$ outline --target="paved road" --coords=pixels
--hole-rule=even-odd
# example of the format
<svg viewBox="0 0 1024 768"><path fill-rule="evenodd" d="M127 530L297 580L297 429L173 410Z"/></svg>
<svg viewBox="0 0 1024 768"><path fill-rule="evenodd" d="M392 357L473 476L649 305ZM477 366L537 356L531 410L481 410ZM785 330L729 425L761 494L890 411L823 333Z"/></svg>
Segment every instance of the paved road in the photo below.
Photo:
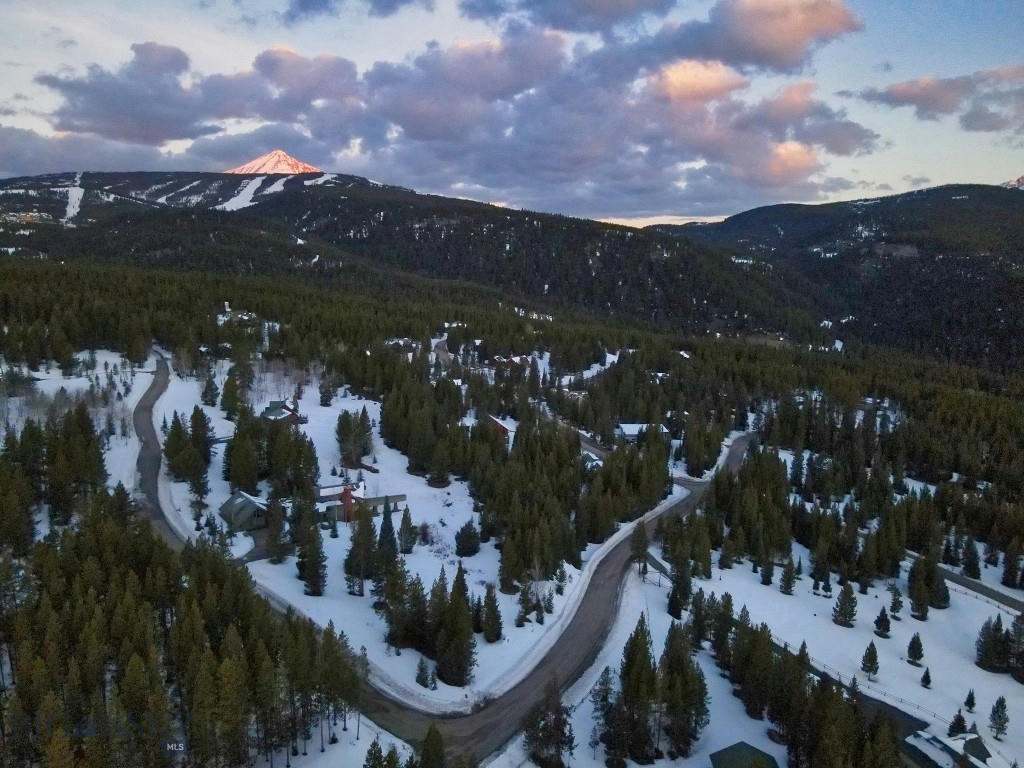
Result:
<svg viewBox="0 0 1024 768"><path fill-rule="evenodd" d="M483 758L498 750L519 731L522 720L538 700L548 680L555 676L566 688L593 664L616 618L625 573L630 563L630 540L626 538L612 549L596 567L585 595L574 617L543 660L516 686L475 713L439 719L395 702L374 689L367 699L366 713L374 722L406 740L417 742L431 722L436 720L452 753L471 754ZM687 514L694 509L708 484L688 480L690 495L665 510L662 514ZM750 439L744 436L733 443L727 464L734 471L741 463ZM656 521L652 519L647 524L650 533Z"/></svg>
<svg viewBox="0 0 1024 768"><path fill-rule="evenodd" d="M1024 612L1024 599L1018 599L985 584L978 580L972 579L945 565L940 564L939 569L948 581L985 597L1017 612ZM919 555L908 550L907 554L910 559L916 560Z"/></svg>
<svg viewBox="0 0 1024 768"><path fill-rule="evenodd" d="M630 540L626 538L612 549L596 567L579 608L568 626L545 657L518 685L472 714L441 716L425 713L372 687L366 692L363 711L372 721L408 743L418 744L431 722L437 722L451 753L486 757L500 748L519 731L522 720L538 700L547 681L555 676L566 688L593 664L615 619L630 555ZM184 545L162 515L158 493L161 452L152 418L153 405L167 387L169 372L166 361L160 358L153 382L136 407L134 422L141 444L138 467L145 508L159 534L177 551ZM690 514L709 484L703 481L678 481L690 491L688 496L665 510L662 514ZM727 466L734 471L740 466L751 436L742 436L731 445ZM653 519L647 522L650 533L656 523ZM286 610L288 606L274 605L277 610Z"/></svg>
<svg viewBox="0 0 1024 768"><path fill-rule="evenodd" d="M165 358L159 357L153 381L140 399L133 414L133 425L140 442L140 450L137 462L137 469L140 479L139 484L143 497L138 506L146 512L155 530L168 544L174 551L181 551L184 545L183 541L169 525L160 505L158 490L158 482L162 456L160 444L153 424L152 409L156 402L167 389L169 378L169 368Z"/></svg>

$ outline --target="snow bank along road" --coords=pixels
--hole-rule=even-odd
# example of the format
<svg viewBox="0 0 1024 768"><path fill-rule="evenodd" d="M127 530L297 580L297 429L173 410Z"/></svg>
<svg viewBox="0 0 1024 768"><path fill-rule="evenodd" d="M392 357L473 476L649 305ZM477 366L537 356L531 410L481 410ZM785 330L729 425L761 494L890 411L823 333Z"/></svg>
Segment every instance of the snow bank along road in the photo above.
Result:
<svg viewBox="0 0 1024 768"><path fill-rule="evenodd" d="M521 722L538 700L548 679L557 678L561 686L567 687L593 664L614 621L626 570L629 566L630 542L628 536L609 551L595 568L586 591L573 618L547 654L517 685L471 714L446 717L427 714L373 687L367 689L363 706L364 714L375 723L408 743L415 744L422 738L431 722L438 722L451 752L484 758L500 748L519 731ZM166 360L160 358L153 382L140 400L133 417L141 445L138 463L143 503L158 533L176 550L181 551L183 543L168 524L159 503L158 491L161 451L152 419L152 407L167 388L169 371ZM691 492L677 503L665 509L662 514L690 514L709 485L706 481L680 481ZM752 436L743 434L730 447L726 464L734 473L741 463ZM657 519L652 517L646 524L652 530ZM274 605L277 610L288 610L286 605Z"/></svg>

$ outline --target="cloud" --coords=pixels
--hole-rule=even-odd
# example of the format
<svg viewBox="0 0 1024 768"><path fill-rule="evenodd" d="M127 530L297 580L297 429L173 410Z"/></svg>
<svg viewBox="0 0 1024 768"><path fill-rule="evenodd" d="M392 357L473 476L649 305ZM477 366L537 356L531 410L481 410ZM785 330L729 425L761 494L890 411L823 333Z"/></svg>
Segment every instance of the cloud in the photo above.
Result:
<svg viewBox="0 0 1024 768"><path fill-rule="evenodd" d="M284 23L293 24L324 15L338 15L341 5L341 0L289 0L289 4L282 15Z"/></svg>
<svg viewBox="0 0 1024 768"><path fill-rule="evenodd" d="M281 14L281 20L287 25L292 25L310 20L322 16L338 16L344 4L344 0L289 0L287 7ZM428 9L433 9L433 0L364 0L370 15L382 17L391 16L406 6L415 4L419 4Z"/></svg>
<svg viewBox="0 0 1024 768"><path fill-rule="evenodd" d="M759 126L778 140L794 140L822 148L834 155L853 155L869 152L876 148L879 138L877 133L848 118L846 111L834 108L814 97L816 85L809 81L801 81L783 88L774 96L763 100L741 115L738 119L739 126L749 128Z"/></svg>
<svg viewBox="0 0 1024 768"><path fill-rule="evenodd" d="M707 22L693 21L664 29L655 37L660 45L692 56L717 59L736 66L762 68L785 72L797 71L803 67L817 47L862 28L862 23L842 0L719 0L711 8Z"/></svg>
<svg viewBox="0 0 1024 768"><path fill-rule="evenodd" d="M856 98L893 108L912 107L917 118L923 120L937 120L942 117L959 114L959 123L964 130L993 132L1013 129L1024 133L1024 65L1014 65L995 69L977 71L969 74L942 78L928 76L894 83L882 88L868 88L858 91L841 91L839 95Z"/></svg>
<svg viewBox="0 0 1024 768"><path fill-rule="evenodd" d="M132 44L133 59L113 73L92 64L84 76L38 75L34 81L59 93L64 99L53 115L54 127L59 130L95 134L109 138L147 144L160 144L170 139L192 138L217 132L219 127L199 117L199 94L182 86L180 76L188 70L189 58L181 49L152 42Z"/></svg>
<svg viewBox="0 0 1024 768"><path fill-rule="evenodd" d="M536 24L566 31L593 32L607 31L622 23L635 20L646 14L664 16L675 4L675 0L460 0L459 7L463 14L471 18L496 20L514 14L524 17Z"/></svg>
<svg viewBox="0 0 1024 768"><path fill-rule="evenodd" d="M902 177L902 180L910 187L922 187L931 183L930 177L924 175L916 176L907 174Z"/></svg>
<svg viewBox="0 0 1024 768"><path fill-rule="evenodd" d="M379 62L360 72L352 61L338 56L311 56L283 47L266 48L239 72L195 72L184 50L152 43L134 46L131 59L122 66L38 77L61 98L50 118L53 128L79 136L81 151L121 152L139 167L225 168L278 147L319 166L368 175L431 192L506 201L513 205L587 216L722 213L781 199L816 200L838 189L839 181L827 175L829 157L872 152L880 137L823 100L810 82L792 83L772 96L754 100L748 89L761 70L789 72L804 66L816 48L859 25L840 0L718 0L704 21L663 24L656 33L608 34L569 46L571 38L549 26L538 26L524 7L501 16L500 33L492 39L428 45L400 62ZM655 8L655 3L583 0L562 7L620 18L626 9ZM170 156L157 150L169 140L193 140L184 151ZM743 48L757 26L764 28L757 48ZM320 4L321 13L335 12L342 6ZM91 155L82 154L78 166L90 165Z"/></svg>
<svg viewBox="0 0 1024 768"><path fill-rule="evenodd" d="M45 136L30 130L0 125L0 177L30 175L78 170L157 170L173 168L175 164L155 148L122 143L87 135L67 134L59 136Z"/></svg>
<svg viewBox="0 0 1024 768"><path fill-rule="evenodd" d="M671 101L696 101L705 102L724 97L737 90L746 88L750 83L737 72L718 61L704 61L689 59L681 59L662 68L651 80L653 87Z"/></svg>
<svg viewBox="0 0 1024 768"><path fill-rule="evenodd" d="M979 100L972 104L970 108L960 116L959 121L962 128L969 131L990 132L1005 130L1012 125L1012 121L1007 115L993 111Z"/></svg>

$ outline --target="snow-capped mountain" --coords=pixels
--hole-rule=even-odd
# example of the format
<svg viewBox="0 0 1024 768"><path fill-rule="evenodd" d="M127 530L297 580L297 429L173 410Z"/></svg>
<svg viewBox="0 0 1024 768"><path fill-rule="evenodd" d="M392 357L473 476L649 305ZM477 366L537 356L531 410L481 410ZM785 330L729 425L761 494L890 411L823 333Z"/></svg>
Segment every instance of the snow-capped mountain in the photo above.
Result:
<svg viewBox="0 0 1024 768"><path fill-rule="evenodd" d="M1007 181L1003 186L1010 189L1018 189L1024 191L1024 175L1015 180Z"/></svg>
<svg viewBox="0 0 1024 768"><path fill-rule="evenodd" d="M230 174L293 174L322 173L321 169L298 160L278 148L235 168L224 172Z"/></svg>

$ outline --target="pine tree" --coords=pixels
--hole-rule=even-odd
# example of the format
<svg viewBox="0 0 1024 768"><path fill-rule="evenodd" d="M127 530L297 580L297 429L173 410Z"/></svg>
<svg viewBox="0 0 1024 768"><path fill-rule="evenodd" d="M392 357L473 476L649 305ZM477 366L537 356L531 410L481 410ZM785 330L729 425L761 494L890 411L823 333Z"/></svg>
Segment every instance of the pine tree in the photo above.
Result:
<svg viewBox="0 0 1024 768"><path fill-rule="evenodd" d="M763 559L761 567L761 584L767 586L773 584L774 572L774 561L769 557Z"/></svg>
<svg viewBox="0 0 1024 768"><path fill-rule="evenodd" d="M878 674L879 668L877 650L872 640L869 644L862 658L861 670L867 674L870 682Z"/></svg>
<svg viewBox="0 0 1024 768"><path fill-rule="evenodd" d="M429 688L429 669L425 659L422 655L418 662L415 680L419 685L425 688Z"/></svg>
<svg viewBox="0 0 1024 768"><path fill-rule="evenodd" d="M359 504L350 547L344 562L344 570L350 581L350 592L361 596L364 592L364 583L366 579L372 578L376 571L376 533L370 510L365 505Z"/></svg>
<svg viewBox="0 0 1024 768"><path fill-rule="evenodd" d="M284 518L285 514L283 506L279 499L272 499L267 506L267 518L266 541L270 562L275 564L283 562L284 558L287 554L288 545L284 535Z"/></svg>
<svg viewBox="0 0 1024 768"><path fill-rule="evenodd" d="M485 641L489 643L494 643L501 639L503 630L501 616L496 597L496 592L493 584L488 584L486 587L483 610L483 633Z"/></svg>
<svg viewBox="0 0 1024 768"><path fill-rule="evenodd" d="M204 386L202 391L201 398L202 403L207 406L216 407L219 395L219 390L215 382L212 370L208 370Z"/></svg>
<svg viewBox="0 0 1024 768"><path fill-rule="evenodd" d="M384 754L382 749L378 740L374 739L368 750L364 761L363 768L384 768Z"/></svg>
<svg viewBox="0 0 1024 768"><path fill-rule="evenodd" d="M406 505L403 510L402 516L398 533L398 543L399 551L404 555L411 554L417 539L417 533L415 528L412 523L409 509Z"/></svg>
<svg viewBox="0 0 1024 768"><path fill-rule="evenodd" d="M456 557L470 557L479 553L480 543L480 538L479 533L471 520L465 523L457 532L455 536L456 552Z"/></svg>
<svg viewBox="0 0 1024 768"><path fill-rule="evenodd" d="M792 558L789 558L785 564L780 583L780 590L783 594L790 595L794 593L796 574Z"/></svg>
<svg viewBox="0 0 1024 768"><path fill-rule="evenodd" d="M969 536L966 541L962 573L969 578L980 579L980 559L974 539Z"/></svg>
<svg viewBox="0 0 1024 768"><path fill-rule="evenodd" d="M637 564L639 574L644 562L646 562L647 551L649 544L647 533L646 526L642 521L638 521L634 526L631 538L630 548L632 561Z"/></svg>
<svg viewBox="0 0 1024 768"><path fill-rule="evenodd" d="M654 747L649 716L656 695L657 675L651 651L651 640L645 617L641 615L635 628L625 646L620 671L620 695L624 716L629 755L635 761L643 763L651 759Z"/></svg>
<svg viewBox="0 0 1024 768"><path fill-rule="evenodd" d="M1018 587L1019 565L1019 554L1016 539L1008 545L1004 555L1004 565L1001 583L1005 586L1013 588Z"/></svg>
<svg viewBox="0 0 1024 768"><path fill-rule="evenodd" d="M991 709L990 716L989 727L993 732L998 741L1008 730L1009 719L1007 709L1006 701L1004 696L999 696Z"/></svg>
<svg viewBox="0 0 1024 768"><path fill-rule="evenodd" d="M833 622L840 626L849 628L853 626L855 621L857 604L857 599L851 585L848 581L843 587L836 601L833 611Z"/></svg>
<svg viewBox="0 0 1024 768"><path fill-rule="evenodd" d="M377 544L377 568L389 569L393 566L397 557L398 549L391 517L390 504L385 501Z"/></svg>
<svg viewBox="0 0 1024 768"><path fill-rule="evenodd" d="M924 672L921 678L921 685L925 688L930 688L932 683L930 673L930 669L926 667Z"/></svg>
<svg viewBox="0 0 1024 768"><path fill-rule="evenodd" d="M951 737L959 735L967 732L967 726L966 721L961 711L958 709L956 714L950 723L946 734Z"/></svg>
<svg viewBox="0 0 1024 768"><path fill-rule="evenodd" d="M305 593L312 596L321 596L326 585L327 575L326 556L323 549L322 538L318 526L310 526L306 531L304 552L305 564L303 576L306 585Z"/></svg>
<svg viewBox="0 0 1024 768"><path fill-rule="evenodd" d="M560 768L564 765L563 755L567 753L571 757L576 747L572 726L572 709L562 703L557 681L553 679L547 683L542 700L532 709L523 722L524 739L528 755L539 766L546 768Z"/></svg>
<svg viewBox="0 0 1024 768"><path fill-rule="evenodd" d="M924 654L923 649L923 645L919 633L914 633L908 644L907 653L908 662L915 666L920 666L920 662L923 658Z"/></svg>
<svg viewBox="0 0 1024 768"><path fill-rule="evenodd" d="M964 702L964 706L969 713L973 713L975 708L976 704L974 689L973 688L969 690Z"/></svg>
<svg viewBox="0 0 1024 768"><path fill-rule="evenodd" d="M465 686L470 682L475 661L475 641L473 636L471 615L467 602L461 593L453 588L442 628L437 638L437 675L441 681L453 686Z"/></svg>
<svg viewBox="0 0 1024 768"><path fill-rule="evenodd" d="M424 739L419 759L419 768L444 768L445 764L444 748L443 739L435 724L431 723Z"/></svg>
<svg viewBox="0 0 1024 768"><path fill-rule="evenodd" d="M891 619L896 620L901 620L899 614L903 606L902 593L899 587L894 586L890 588L891 594L891 601L889 611Z"/></svg>
<svg viewBox="0 0 1024 768"><path fill-rule="evenodd" d="M909 594L911 605L911 614L913 618L923 621L927 619L931 596L925 575L924 560L916 559L911 568Z"/></svg>
<svg viewBox="0 0 1024 768"><path fill-rule="evenodd" d="M889 636L891 626L889 617L884 606L880 611L874 623L875 627L875 633L882 638L888 638Z"/></svg>

